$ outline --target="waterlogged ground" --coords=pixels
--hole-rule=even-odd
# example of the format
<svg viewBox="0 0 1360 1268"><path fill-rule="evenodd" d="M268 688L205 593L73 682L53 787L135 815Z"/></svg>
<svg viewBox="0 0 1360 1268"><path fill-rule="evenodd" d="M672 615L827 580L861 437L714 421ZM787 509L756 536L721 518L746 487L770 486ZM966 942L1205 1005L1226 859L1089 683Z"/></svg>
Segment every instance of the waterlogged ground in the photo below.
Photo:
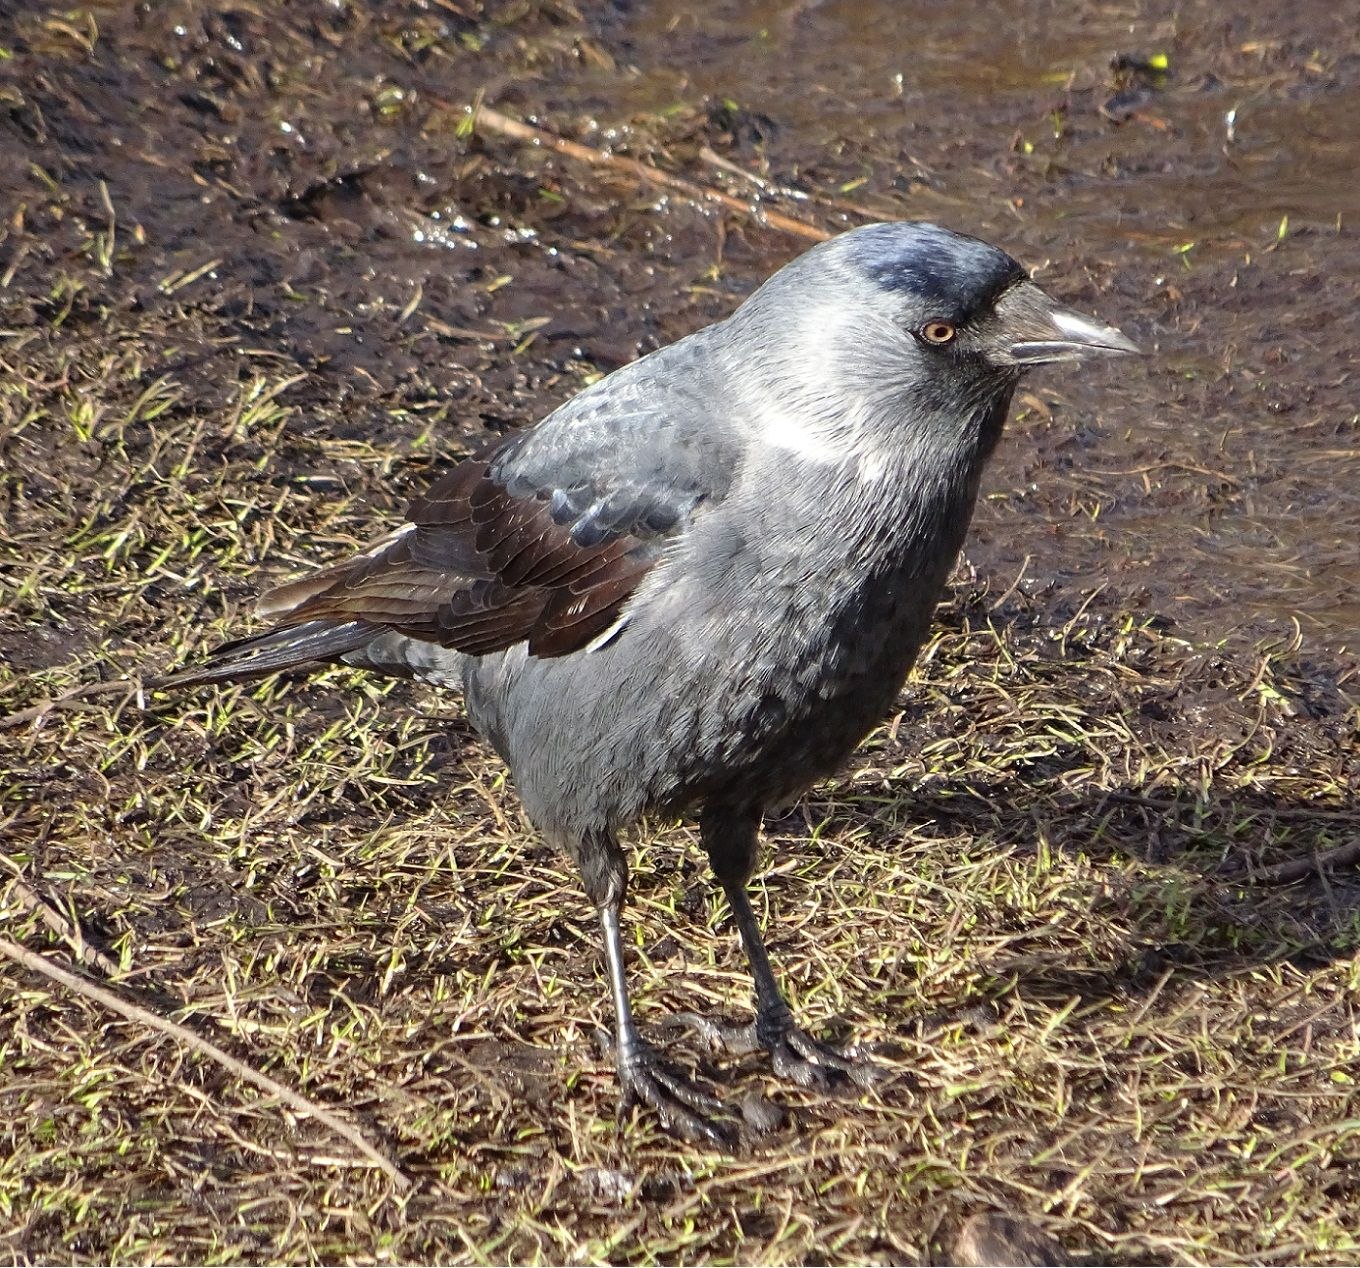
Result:
<svg viewBox="0 0 1360 1268"><path fill-rule="evenodd" d="M0 9L0 713L23 717L0 733L0 936L83 972L351 1119L416 1182L402 1193L347 1142L178 1044L6 959L0 1003L0 1252L16 1261L917 1262L983 1257L965 1223L1004 1211L1078 1261L1349 1263L1360 1213L1355 883L1360 405L1353 315L1360 310L1360 35L1344 5L773 4L334 3L9 4ZM671 1143L641 1117L616 1125L610 1064L592 1038L609 1013L593 924L568 869L533 841L499 765L442 698L349 675L141 704L118 681L178 662L242 624L261 585L360 543L483 434L531 422L594 376L723 314L810 239L716 202L505 135L503 115L829 232L878 217L930 217L1003 243L1055 293L1120 325L1153 355L1033 381L994 465L940 634L893 717L840 780L770 828L772 944L801 1011L834 1037L864 1042L891 1077L861 1103L780 1090L757 1060L704 1067L733 1098L760 1088L791 1110L787 1127L734 1159ZM633 926L640 1014L746 1006L741 960L686 831L658 823L638 840ZM46 713L44 699L111 681Z"/></svg>

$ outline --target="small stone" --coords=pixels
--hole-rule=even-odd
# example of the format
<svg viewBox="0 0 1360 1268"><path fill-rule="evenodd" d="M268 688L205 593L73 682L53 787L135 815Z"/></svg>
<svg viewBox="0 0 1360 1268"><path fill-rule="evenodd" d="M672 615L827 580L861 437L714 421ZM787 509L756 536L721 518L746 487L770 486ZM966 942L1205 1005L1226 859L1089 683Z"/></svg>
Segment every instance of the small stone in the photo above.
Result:
<svg viewBox="0 0 1360 1268"><path fill-rule="evenodd" d="M786 1121L786 1115L782 1108L762 1095L752 1092L742 1098L740 1105L741 1112L746 1125L759 1134L767 1134L780 1129Z"/></svg>
<svg viewBox="0 0 1360 1268"><path fill-rule="evenodd" d="M966 1220L950 1247L949 1262L964 1268L1000 1268L1004 1266L1055 1268L1069 1264L1070 1260L1059 1244L1031 1222L996 1212L988 1211L976 1214Z"/></svg>

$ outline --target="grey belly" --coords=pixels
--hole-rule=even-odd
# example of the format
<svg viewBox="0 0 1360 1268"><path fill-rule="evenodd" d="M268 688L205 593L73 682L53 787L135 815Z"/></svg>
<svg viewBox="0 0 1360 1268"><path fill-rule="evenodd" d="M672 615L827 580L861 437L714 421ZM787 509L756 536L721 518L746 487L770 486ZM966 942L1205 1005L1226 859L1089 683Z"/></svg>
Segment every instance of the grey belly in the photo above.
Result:
<svg viewBox="0 0 1360 1268"><path fill-rule="evenodd" d="M678 812L709 801L762 808L786 802L837 768L889 710L928 629L940 583L934 579L918 579L900 599L891 593L850 605L829 625L825 613L790 613L787 620L756 625L737 617L710 624L686 622L680 635L658 623L637 622L606 647L553 660L530 660L522 647L467 663L465 687L469 715L508 762L529 816L547 834L570 842L592 829L622 827L650 809Z"/></svg>

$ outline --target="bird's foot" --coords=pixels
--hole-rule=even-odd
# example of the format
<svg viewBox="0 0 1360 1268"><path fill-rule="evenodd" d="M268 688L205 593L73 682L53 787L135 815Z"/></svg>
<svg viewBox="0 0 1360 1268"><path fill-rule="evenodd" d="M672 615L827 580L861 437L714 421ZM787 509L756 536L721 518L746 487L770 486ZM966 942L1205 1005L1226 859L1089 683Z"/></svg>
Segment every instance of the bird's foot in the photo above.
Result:
<svg viewBox="0 0 1360 1268"><path fill-rule="evenodd" d="M737 1126L728 1115L721 1101L680 1074L649 1044L639 1039L617 1056L617 1069L625 1105L635 1103L647 1106L657 1114L666 1129L694 1142L725 1150L733 1149L740 1139Z"/></svg>
<svg viewBox="0 0 1360 1268"><path fill-rule="evenodd" d="M714 1051L742 1055L761 1050L769 1052L774 1071L780 1077L807 1088L829 1091L850 1083L862 1088L873 1086L882 1076L882 1071L864 1057L836 1049L812 1037L794 1022L791 1015L758 1017L749 1023L737 1023L683 1012L672 1019L692 1030Z"/></svg>

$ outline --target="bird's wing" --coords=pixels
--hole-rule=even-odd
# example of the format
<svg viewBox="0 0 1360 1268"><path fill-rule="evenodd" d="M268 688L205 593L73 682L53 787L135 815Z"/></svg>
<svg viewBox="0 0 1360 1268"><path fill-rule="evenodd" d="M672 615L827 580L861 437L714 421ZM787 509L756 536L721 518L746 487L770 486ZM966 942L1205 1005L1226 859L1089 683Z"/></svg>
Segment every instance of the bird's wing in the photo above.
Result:
<svg viewBox="0 0 1360 1268"><path fill-rule="evenodd" d="M527 641L530 655L556 657L587 647L617 623L622 607L673 537L684 532L701 506L725 495L733 464L720 442L700 434L684 408L660 419L651 408L629 410L616 391L605 408L586 397L534 429L508 438L480 457L465 459L411 506L406 525L361 555L273 590L261 600L260 613L290 627L313 621L380 627L477 656Z"/></svg>

